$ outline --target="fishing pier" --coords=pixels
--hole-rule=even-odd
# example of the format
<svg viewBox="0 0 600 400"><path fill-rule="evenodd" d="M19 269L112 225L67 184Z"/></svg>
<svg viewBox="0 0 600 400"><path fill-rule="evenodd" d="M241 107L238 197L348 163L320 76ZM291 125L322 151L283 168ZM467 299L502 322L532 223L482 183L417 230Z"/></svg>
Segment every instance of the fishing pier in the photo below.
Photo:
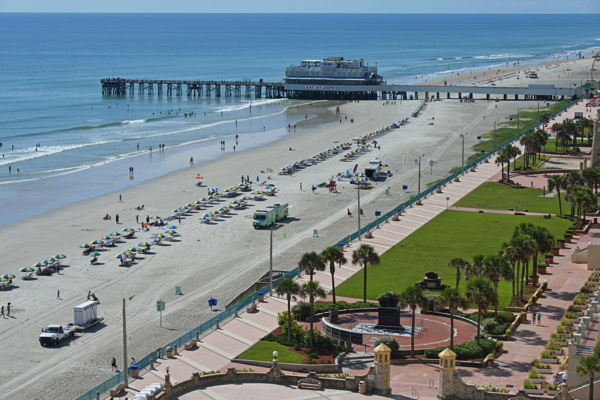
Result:
<svg viewBox="0 0 600 400"><path fill-rule="evenodd" d="M101 79L102 91L102 95L127 95L132 96L136 94L136 85L137 87L137 95L142 96L147 95L151 96L156 93L159 97L165 95L169 97L175 96L179 97L183 96L185 85L185 91L188 97L213 97L260 98L281 98L285 97L284 86L283 82L264 82L261 80L257 82L247 81L211 81L189 80L152 80L136 79L114 78Z"/></svg>

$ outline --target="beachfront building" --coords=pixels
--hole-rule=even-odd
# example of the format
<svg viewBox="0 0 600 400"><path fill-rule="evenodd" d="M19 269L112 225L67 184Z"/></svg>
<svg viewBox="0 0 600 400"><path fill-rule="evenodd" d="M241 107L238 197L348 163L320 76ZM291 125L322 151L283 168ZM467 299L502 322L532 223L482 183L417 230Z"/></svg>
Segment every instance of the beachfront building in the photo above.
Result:
<svg viewBox="0 0 600 400"><path fill-rule="evenodd" d="M301 65L286 67L284 82L288 98L305 99L377 99L378 86L383 83L383 78L377 74L377 67L366 65L363 59L356 59L352 60L341 57L329 57L322 60L302 60ZM360 87L366 89L358 91L345 91L340 88L345 86Z"/></svg>

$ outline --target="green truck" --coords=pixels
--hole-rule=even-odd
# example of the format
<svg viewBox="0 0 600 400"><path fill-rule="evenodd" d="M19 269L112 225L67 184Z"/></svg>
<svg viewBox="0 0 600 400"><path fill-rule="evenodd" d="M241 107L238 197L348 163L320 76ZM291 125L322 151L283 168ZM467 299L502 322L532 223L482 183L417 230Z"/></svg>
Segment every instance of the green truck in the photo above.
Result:
<svg viewBox="0 0 600 400"><path fill-rule="evenodd" d="M276 222L287 218L288 214L288 210L291 206L287 204L276 204L272 206L267 206L268 210L259 210L255 211L253 218L253 225L255 229L266 227L270 226Z"/></svg>

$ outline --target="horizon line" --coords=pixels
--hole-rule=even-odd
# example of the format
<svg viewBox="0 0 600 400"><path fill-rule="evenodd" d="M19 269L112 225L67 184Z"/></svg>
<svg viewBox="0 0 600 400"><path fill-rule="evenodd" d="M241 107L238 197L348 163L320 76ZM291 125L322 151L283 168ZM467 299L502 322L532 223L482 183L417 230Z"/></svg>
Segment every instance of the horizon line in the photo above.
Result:
<svg viewBox="0 0 600 400"><path fill-rule="evenodd" d="M130 12L126 11L120 12L108 12L104 11L98 12L91 11L87 12L72 11L74 12L59 11L33 12L28 11L0 11L0 14L187 14L220 14L235 15L258 14L272 14L295 15L360 15L364 14L373 15L387 15L391 14L398 15L559 15L600 15L600 12L596 13L566 13L558 11L556 12L532 13L484 13L480 12L476 13L467 12L445 13L408 12L404 13L394 12L342 12L338 13L324 12L321 13L317 12L313 13L301 12L293 13L295 12L245 12L241 13L237 12L176 12L160 11L138 12Z"/></svg>

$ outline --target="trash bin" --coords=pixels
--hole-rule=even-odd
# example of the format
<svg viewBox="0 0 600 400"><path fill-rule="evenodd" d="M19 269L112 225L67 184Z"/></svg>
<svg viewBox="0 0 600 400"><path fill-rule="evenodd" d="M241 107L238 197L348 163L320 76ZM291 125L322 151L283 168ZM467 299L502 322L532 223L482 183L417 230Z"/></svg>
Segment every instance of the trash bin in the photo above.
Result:
<svg viewBox="0 0 600 400"><path fill-rule="evenodd" d="M367 385L365 381L360 381L359 384L359 393L362 394L366 394L367 392Z"/></svg>
<svg viewBox="0 0 600 400"><path fill-rule="evenodd" d="M344 243L339 243L338 245L338 249L341 251L344 251Z"/></svg>
<svg viewBox="0 0 600 400"><path fill-rule="evenodd" d="M132 365L130 368L131 373L131 377L134 378L139 378L139 367L136 365Z"/></svg>
<svg viewBox="0 0 600 400"><path fill-rule="evenodd" d="M264 302L264 294L263 292L259 292L258 295L258 301L260 302Z"/></svg>

